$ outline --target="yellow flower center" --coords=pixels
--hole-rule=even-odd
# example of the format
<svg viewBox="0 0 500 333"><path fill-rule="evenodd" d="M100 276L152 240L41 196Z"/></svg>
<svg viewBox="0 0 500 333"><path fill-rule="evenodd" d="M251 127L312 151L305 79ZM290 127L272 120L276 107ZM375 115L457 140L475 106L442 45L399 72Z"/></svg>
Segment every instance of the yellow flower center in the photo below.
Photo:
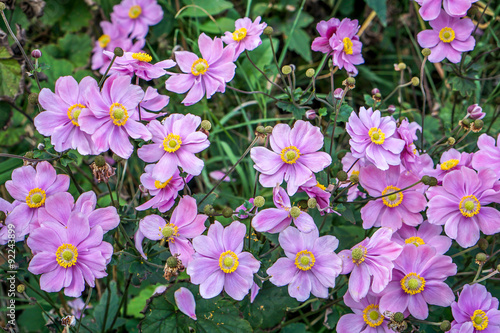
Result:
<svg viewBox="0 0 500 333"><path fill-rule="evenodd" d="M134 53L132 54L132 58L138 60L142 62L146 62L148 63L152 61L152 57L149 54L141 52L139 53Z"/></svg>
<svg viewBox="0 0 500 333"><path fill-rule="evenodd" d="M461 200L459 204L459 208L463 216L470 217L471 217L478 214L480 210L481 206L481 205L478 199L473 195L468 195L470 196L464 196Z"/></svg>
<svg viewBox="0 0 500 333"><path fill-rule="evenodd" d="M68 109L67 113L68 117L74 125L79 127L78 118L83 108L84 110L85 106L81 104L75 104L68 108Z"/></svg>
<svg viewBox="0 0 500 333"><path fill-rule="evenodd" d="M422 238L414 236L414 237L407 238L405 241L405 244L413 244L417 247L421 245L425 245L425 243Z"/></svg>
<svg viewBox="0 0 500 333"><path fill-rule="evenodd" d="M346 37L343 39L344 51L347 55L352 55L353 53L353 45L352 40L348 37Z"/></svg>
<svg viewBox="0 0 500 333"><path fill-rule="evenodd" d="M247 32L246 28L241 28L236 30L235 30L233 34L232 33L233 40L238 41L240 41L246 37L247 33Z"/></svg>
<svg viewBox="0 0 500 333"><path fill-rule="evenodd" d="M353 263L354 263L359 266L359 264L360 264L365 261L365 256L366 258L367 251L366 247L362 246L363 245L359 245L355 248L351 250L353 251L351 253Z"/></svg>
<svg viewBox="0 0 500 333"><path fill-rule="evenodd" d="M175 241L174 237L178 237L178 227L171 223L167 224L162 228L163 227L159 227L159 236L165 238L167 242L171 242L169 241L175 242Z"/></svg>
<svg viewBox="0 0 500 333"><path fill-rule="evenodd" d="M394 193L391 192L393 192L401 190L397 187L393 186L388 186L382 191L382 195L386 195L387 193L391 193L393 194L387 195L389 196L382 197L383 203L387 206L393 208L391 207L396 207L400 205L403 199L403 194L402 192Z"/></svg>
<svg viewBox="0 0 500 333"><path fill-rule="evenodd" d="M113 121L114 125L121 126L125 125L129 117L128 114L127 110L122 104L118 103L113 103L110 107L110 117Z"/></svg>
<svg viewBox="0 0 500 333"><path fill-rule="evenodd" d="M164 138L163 142L164 150L170 153L172 153L176 151L181 147L182 141L179 135L174 134L170 134Z"/></svg>
<svg viewBox="0 0 500 333"><path fill-rule="evenodd" d="M131 19L135 19L140 16L142 12L142 8L138 5L135 5L130 7L129 12L128 14Z"/></svg>
<svg viewBox="0 0 500 333"><path fill-rule="evenodd" d="M442 171L443 170L446 171L451 169L457 166L459 162L459 160L457 159L451 159L442 163L440 167Z"/></svg>
<svg viewBox="0 0 500 333"><path fill-rule="evenodd" d="M484 311L478 309L474 311L473 316L470 317L472 321L472 323L475 329L481 331L487 328L488 326L489 321L488 317Z"/></svg>
<svg viewBox="0 0 500 333"><path fill-rule="evenodd" d="M35 188L31 190L30 190L27 196L26 197L26 201L27 205L31 208L36 208L40 207L45 204L44 203L46 199L46 195L45 191L39 188Z"/></svg>
<svg viewBox="0 0 500 333"><path fill-rule="evenodd" d="M383 323L384 317L379 311L379 305L371 304L365 308L363 312L363 318L366 324L370 326L371 327L377 327L381 325Z"/></svg>
<svg viewBox="0 0 500 333"><path fill-rule="evenodd" d="M281 157L282 161L288 164L295 164L296 162L300 157L300 151L297 147L293 146L289 146L289 147L284 148L281 153Z"/></svg>
<svg viewBox="0 0 500 333"><path fill-rule="evenodd" d="M157 189L162 189L166 187L169 183L172 180L173 176L168 179L168 180L164 182L160 182L159 180L156 180L154 184Z"/></svg>
<svg viewBox="0 0 500 333"><path fill-rule="evenodd" d="M204 59L202 58L200 58L194 62L191 69L191 73L196 76L203 75L206 73L209 68L208 62Z"/></svg>
<svg viewBox="0 0 500 333"><path fill-rule="evenodd" d="M376 144L379 145L383 144L385 140L385 133L384 133L379 129L375 127L374 127L370 129L368 133L371 138L371 141Z"/></svg>
<svg viewBox="0 0 500 333"><path fill-rule="evenodd" d="M420 293L424 290L425 284L425 279L414 273L408 273L400 282L401 286L404 291L408 294L414 295Z"/></svg>
<svg viewBox="0 0 500 333"><path fill-rule="evenodd" d="M326 187L318 182L317 181L317 185L316 186L321 189L321 190L326 191Z"/></svg>
<svg viewBox="0 0 500 333"><path fill-rule="evenodd" d="M232 273L236 270L239 265L238 257L237 256L234 252L230 251L226 251L221 254L219 260L219 265L222 271L226 273Z"/></svg>
<svg viewBox="0 0 500 333"><path fill-rule="evenodd" d="M111 40L110 36L106 34L103 34L98 40L99 45L101 48L105 48L109 43Z"/></svg>
<svg viewBox="0 0 500 333"><path fill-rule="evenodd" d="M67 244L65 243L58 247L57 251L56 252L56 259L59 265L65 268L72 267L70 266L76 265L78 255L78 251L76 247L71 244Z"/></svg>
<svg viewBox="0 0 500 333"><path fill-rule="evenodd" d="M452 42L455 38L455 33L453 29L448 27L445 27L440 30L439 37L443 42L448 43Z"/></svg>
<svg viewBox="0 0 500 333"><path fill-rule="evenodd" d="M305 271L309 270L314 266L315 262L315 258L313 253L307 250L299 251L296 255L295 264L298 269Z"/></svg>

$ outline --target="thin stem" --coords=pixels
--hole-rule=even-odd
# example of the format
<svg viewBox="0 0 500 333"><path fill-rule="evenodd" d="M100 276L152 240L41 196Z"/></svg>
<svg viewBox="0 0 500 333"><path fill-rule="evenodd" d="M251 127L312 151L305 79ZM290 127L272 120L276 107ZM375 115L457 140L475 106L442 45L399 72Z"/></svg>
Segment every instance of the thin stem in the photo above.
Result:
<svg viewBox="0 0 500 333"><path fill-rule="evenodd" d="M384 98L380 104L381 105L382 105L393 95L401 88L406 87L412 84L412 82L411 81L406 83L398 85L391 93Z"/></svg>
<svg viewBox="0 0 500 333"><path fill-rule="evenodd" d="M265 77L267 81L274 85L274 86L278 88L284 93L286 93L286 91L280 86L270 79L265 73L265 72L260 69L252 60L247 50L245 50L245 53L250 63Z"/></svg>
<svg viewBox="0 0 500 333"><path fill-rule="evenodd" d="M478 265L478 268L475 276L472 282L473 283L478 279L481 272L484 264L482 263Z"/></svg>
<svg viewBox="0 0 500 333"><path fill-rule="evenodd" d="M423 103L421 116L422 120L422 125L421 146L420 148L422 152L424 148L424 137L423 132L424 134L425 118L426 97L426 93L424 87L424 76L425 64L427 60L428 56L425 56L422 62L420 73L420 86L423 97Z"/></svg>
<svg viewBox="0 0 500 333"><path fill-rule="evenodd" d="M477 283L484 281L490 278L499 273L499 272L500 271L496 270L491 273L487 275L482 278L475 281L471 283L471 285Z"/></svg>
<svg viewBox="0 0 500 333"><path fill-rule="evenodd" d="M105 181L106 185L108 189L110 198L113 206L117 208L118 208L118 207L115 202L113 198L112 191L111 189L108 181Z"/></svg>
<svg viewBox="0 0 500 333"><path fill-rule="evenodd" d="M98 87L99 85L99 89L101 89L104 82L108 73L114 62L117 57L117 56L115 53L114 55L104 74L100 81L99 82Z"/></svg>
<svg viewBox="0 0 500 333"><path fill-rule="evenodd" d="M274 100L278 102L280 101L280 100L266 93L259 91L249 91L251 92L241 90L228 85L226 87L232 90L245 94L250 94L248 95L257 94L261 94L273 99Z"/></svg>
<svg viewBox="0 0 500 333"><path fill-rule="evenodd" d="M66 165L65 168L68 174L74 183L80 195L81 194L84 192L80 185L76 180L76 179L73 174L72 170L70 169L69 165Z"/></svg>
<svg viewBox="0 0 500 333"><path fill-rule="evenodd" d="M478 245L476 245L474 246L469 248L452 255L451 254L451 258L454 258L461 255L476 249L477 247L478 249Z"/></svg>
<svg viewBox="0 0 500 333"><path fill-rule="evenodd" d="M363 203L368 202L374 200L380 199L384 197L399 193L404 191L408 189L417 185L423 181L421 180L420 180L404 188L394 192L390 192L380 196L367 199L367 200L352 202L355 203Z"/></svg>
<svg viewBox="0 0 500 333"><path fill-rule="evenodd" d="M55 160L60 159L61 156L51 158L47 159L35 159L29 158L22 156L5 153L0 153L0 157L16 158L32 162L51 161Z"/></svg>
<svg viewBox="0 0 500 333"><path fill-rule="evenodd" d="M76 332L78 333L79 332L82 321L83 314L88 305L90 301L90 299L92 295L93 288L90 288L90 290L87 297L86 301L82 310L81 311L82 316L78 319L78 325L77 330Z"/></svg>

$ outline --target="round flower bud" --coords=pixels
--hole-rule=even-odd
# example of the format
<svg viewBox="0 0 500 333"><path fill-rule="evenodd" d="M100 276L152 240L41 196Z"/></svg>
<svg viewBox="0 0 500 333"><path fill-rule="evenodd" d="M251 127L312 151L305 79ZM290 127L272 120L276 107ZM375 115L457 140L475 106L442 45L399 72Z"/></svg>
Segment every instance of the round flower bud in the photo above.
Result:
<svg viewBox="0 0 500 333"><path fill-rule="evenodd" d="M231 217L233 214L233 210L229 207L224 207L222 211L223 218L224 217L228 218Z"/></svg>
<svg viewBox="0 0 500 333"><path fill-rule="evenodd" d="M348 177L347 173L345 171L341 170L339 171L338 171L337 175L337 179L340 181L346 181Z"/></svg>
<svg viewBox="0 0 500 333"><path fill-rule="evenodd" d="M312 209L316 207L317 205L317 200L314 198L310 198L307 202L307 206Z"/></svg>
<svg viewBox="0 0 500 333"><path fill-rule="evenodd" d="M372 97L375 101L380 102L382 98L382 97L381 93L377 93L373 95L372 96Z"/></svg>
<svg viewBox="0 0 500 333"><path fill-rule="evenodd" d="M407 67L405 63L402 62L398 64L398 69L401 71L406 69Z"/></svg>
<svg viewBox="0 0 500 333"><path fill-rule="evenodd" d="M476 261L478 264L483 263L488 259L488 256L484 253L478 253L476 256Z"/></svg>
<svg viewBox="0 0 500 333"><path fill-rule="evenodd" d="M394 315L394 321L399 323L403 322L405 318L403 314L404 313L398 312L397 311Z"/></svg>
<svg viewBox="0 0 500 333"><path fill-rule="evenodd" d="M210 130L212 126L210 122L211 121L205 120L204 119L201 123L201 127L205 130L209 131Z"/></svg>
<svg viewBox="0 0 500 333"><path fill-rule="evenodd" d="M178 263L178 259L176 257L172 256L167 259L167 266L171 268L173 268L177 267Z"/></svg>
<svg viewBox="0 0 500 333"><path fill-rule="evenodd" d="M265 202L265 198L261 196L258 196L254 198L254 203L255 207L259 208L264 206Z"/></svg>
<svg viewBox="0 0 500 333"><path fill-rule="evenodd" d="M419 78L417 77L413 77L411 80L412 85L414 86L418 86L420 82Z"/></svg>
<svg viewBox="0 0 500 333"><path fill-rule="evenodd" d="M256 131L259 133L264 134L266 133L265 128L264 126L260 125L258 127L257 125Z"/></svg>
<svg viewBox="0 0 500 333"><path fill-rule="evenodd" d="M354 174L353 172L349 178L350 182L353 183L357 183L359 182L359 178L358 174Z"/></svg>
<svg viewBox="0 0 500 333"><path fill-rule="evenodd" d="M206 206L205 204L204 210L204 214L208 215L209 216L213 215L215 212L215 211L212 205L208 204Z"/></svg>
<svg viewBox="0 0 500 333"><path fill-rule="evenodd" d="M451 325L450 321L446 320L445 320L441 322L440 329L445 332L450 330L451 329Z"/></svg>
<svg viewBox="0 0 500 333"><path fill-rule="evenodd" d="M487 251L485 250L487 249L489 245L488 241L484 238L480 238L477 244L479 248L483 251Z"/></svg>
<svg viewBox="0 0 500 333"><path fill-rule="evenodd" d="M114 51L114 55L118 57L120 57L124 55L124 51L123 49L119 47L115 47Z"/></svg>
<svg viewBox="0 0 500 333"><path fill-rule="evenodd" d="M372 95L374 95L381 92L380 91L378 88L373 88L371 92Z"/></svg>
<svg viewBox="0 0 500 333"><path fill-rule="evenodd" d="M95 163L97 167L104 167L106 163L105 158L101 155L99 155L95 157L94 163Z"/></svg>
<svg viewBox="0 0 500 333"><path fill-rule="evenodd" d="M267 126L265 127L265 131L267 134L271 134L273 130L273 127L271 126Z"/></svg>
<svg viewBox="0 0 500 333"><path fill-rule="evenodd" d="M333 97L337 100L341 100L344 93L344 90L342 88L338 88L334 90L334 92Z"/></svg>
<svg viewBox="0 0 500 333"><path fill-rule="evenodd" d="M25 285L21 284L20 283L17 287L17 291L20 293L24 293L24 292L26 289Z"/></svg>
<svg viewBox="0 0 500 333"><path fill-rule="evenodd" d="M431 52L432 51L428 48L425 48L421 51L423 56L426 57L430 56Z"/></svg>
<svg viewBox="0 0 500 333"><path fill-rule="evenodd" d="M421 178L421 180L424 185L430 185L430 178L432 177L425 175Z"/></svg>
<svg viewBox="0 0 500 333"><path fill-rule="evenodd" d="M315 74L315 69L311 68L310 68L306 71L306 75L308 78L312 78Z"/></svg>
<svg viewBox="0 0 500 333"><path fill-rule="evenodd" d="M34 152L32 151L28 151L24 156L24 157L33 159L34 157Z"/></svg>
<svg viewBox="0 0 500 333"><path fill-rule="evenodd" d="M351 86L354 86L356 82L355 78L353 77L349 77L346 79L346 83Z"/></svg>
<svg viewBox="0 0 500 333"><path fill-rule="evenodd" d="M393 105L389 105L387 110L389 114L394 114L396 110L396 107Z"/></svg>
<svg viewBox="0 0 500 333"><path fill-rule="evenodd" d="M448 145L452 146L456 143L456 139L453 137L449 137L447 141Z"/></svg>
<svg viewBox="0 0 500 333"><path fill-rule="evenodd" d="M126 160L114 153L112 156L112 157L114 161L119 163L120 162L124 160Z"/></svg>
<svg viewBox="0 0 500 333"><path fill-rule="evenodd" d="M434 177L430 177L430 184L428 185L433 186L437 186L437 179Z"/></svg>
<svg viewBox="0 0 500 333"><path fill-rule="evenodd" d="M473 123L474 128L478 130L483 129L481 128L485 125L484 124L483 120L479 119L476 119Z"/></svg>
<svg viewBox="0 0 500 333"><path fill-rule="evenodd" d="M273 29L271 26L267 26L264 30L263 32L264 34L269 36L272 35L274 30Z"/></svg>
<svg viewBox="0 0 500 333"><path fill-rule="evenodd" d="M36 93L30 93L28 97L28 101L30 104L34 104L38 103L38 94Z"/></svg>
<svg viewBox="0 0 500 333"><path fill-rule="evenodd" d="M1 2L0 3L0 11L4 11L6 7L5 3Z"/></svg>
<svg viewBox="0 0 500 333"><path fill-rule="evenodd" d="M485 117L486 113L482 112L482 107L481 107L477 104L472 104L474 105L470 105L467 109L467 113L469 117L470 118L474 120L478 119L482 119Z"/></svg>
<svg viewBox="0 0 500 333"><path fill-rule="evenodd" d="M43 143L39 143L37 147L37 149L41 151L45 150L45 145Z"/></svg>
<svg viewBox="0 0 500 333"><path fill-rule="evenodd" d="M282 73L285 75L289 75L292 71L292 67L288 65L286 65L282 67Z"/></svg>
<svg viewBox="0 0 500 333"><path fill-rule="evenodd" d="M470 120L468 119L464 119L460 122L462 122L462 126L467 127L465 128L469 128L471 123L470 124Z"/></svg>
<svg viewBox="0 0 500 333"><path fill-rule="evenodd" d="M31 52L31 56L36 59L40 58L42 56L42 52L38 49L36 49Z"/></svg>
<svg viewBox="0 0 500 333"><path fill-rule="evenodd" d="M313 110L307 110L305 114L307 119L312 120L316 118L317 116L316 112Z"/></svg>
<svg viewBox="0 0 500 333"><path fill-rule="evenodd" d="M300 217L299 216L301 213L300 208L297 207L297 206L293 206L295 207L292 207L290 211L290 215L294 218Z"/></svg>

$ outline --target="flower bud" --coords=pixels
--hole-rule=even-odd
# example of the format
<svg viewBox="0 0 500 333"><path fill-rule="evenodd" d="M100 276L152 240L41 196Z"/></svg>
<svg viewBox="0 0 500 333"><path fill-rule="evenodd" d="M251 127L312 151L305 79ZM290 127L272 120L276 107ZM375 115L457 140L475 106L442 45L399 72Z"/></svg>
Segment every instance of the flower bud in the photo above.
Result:
<svg viewBox="0 0 500 333"><path fill-rule="evenodd" d="M428 185L433 186L437 186L437 182L438 183L436 178L434 177L430 177L430 184Z"/></svg>
<svg viewBox="0 0 500 333"><path fill-rule="evenodd" d="M36 93L30 93L28 97L28 102L31 104L37 104L38 102L38 94Z"/></svg>
<svg viewBox="0 0 500 333"><path fill-rule="evenodd" d="M459 125L465 130L469 130L471 126L471 123L469 119L467 118L465 118L459 121Z"/></svg>
<svg viewBox="0 0 500 333"><path fill-rule="evenodd" d="M406 69L407 67L405 63L402 62L398 64L398 69L401 71Z"/></svg>
<svg viewBox="0 0 500 333"><path fill-rule="evenodd" d="M413 77L411 80L412 85L414 86L418 86L420 82L419 78L417 77Z"/></svg>
<svg viewBox="0 0 500 333"><path fill-rule="evenodd" d="M480 253L476 254L475 260L477 264L483 264L487 261L488 257L485 253Z"/></svg>
<svg viewBox="0 0 500 333"><path fill-rule="evenodd" d="M31 52L31 56L36 59L40 58L42 56L42 52L38 49L36 49Z"/></svg>
<svg viewBox="0 0 500 333"><path fill-rule="evenodd" d="M43 143L39 143L37 147L37 149L41 151L45 150L45 145Z"/></svg>
<svg viewBox="0 0 500 333"><path fill-rule="evenodd" d="M315 69L311 68L310 68L306 71L306 75L308 78L312 78L315 74Z"/></svg>
<svg viewBox="0 0 500 333"><path fill-rule="evenodd" d="M174 296L175 302L180 311L192 319L197 321L196 312L195 314L196 304L195 299L191 291L184 287L182 287L174 292Z"/></svg>
<svg viewBox="0 0 500 333"><path fill-rule="evenodd" d="M282 67L282 72L284 75L288 75L291 74L292 70L292 67L288 65L286 65Z"/></svg>
<svg viewBox="0 0 500 333"><path fill-rule="evenodd" d="M261 196L258 196L254 198L254 203L255 207L259 208L264 206L265 202L265 198Z"/></svg>
<svg viewBox="0 0 500 333"><path fill-rule="evenodd" d="M223 217L230 218L233 214L233 210L229 207L224 207L222 211L222 213Z"/></svg>
<svg viewBox="0 0 500 333"><path fill-rule="evenodd" d="M204 214L208 215L209 216L213 215L215 212L215 211L212 205L208 204L206 206L205 204L204 210Z"/></svg>
<svg viewBox="0 0 500 333"><path fill-rule="evenodd" d="M261 134L265 134L266 133L265 128L264 126L260 125L258 127L257 125L256 132L257 132Z"/></svg>
<svg viewBox="0 0 500 333"><path fill-rule="evenodd" d="M174 256L172 256L167 259L167 266L171 268L173 268L177 267L178 263L178 259Z"/></svg>
<svg viewBox="0 0 500 333"><path fill-rule="evenodd" d="M479 248L483 251L487 251L485 250L487 249L489 245L488 241L484 238L480 238L477 244Z"/></svg>
<svg viewBox="0 0 500 333"><path fill-rule="evenodd" d="M353 183L358 183L359 181L359 175L354 173L349 177L350 182Z"/></svg>
<svg viewBox="0 0 500 333"><path fill-rule="evenodd" d="M338 171L337 175L337 179L340 181L346 181L348 177L347 173L345 171L341 170L339 171Z"/></svg>
<svg viewBox="0 0 500 333"><path fill-rule="evenodd" d="M103 167L106 163L105 158L101 155L99 155L95 157L94 161L97 167Z"/></svg>
<svg viewBox="0 0 500 333"><path fill-rule="evenodd" d="M430 185L430 178L432 177L425 175L421 178L421 180L424 185Z"/></svg>
<svg viewBox="0 0 500 333"><path fill-rule="evenodd" d="M450 330L451 328L451 323L447 320L445 320L441 322L440 329L445 332Z"/></svg>
<svg viewBox="0 0 500 333"><path fill-rule="evenodd" d="M267 26L264 30L263 32L264 34L269 36L273 34L274 31L272 27L271 26Z"/></svg>
<svg viewBox="0 0 500 333"><path fill-rule="evenodd" d="M478 119L482 119L484 118L486 114L483 112L482 113L482 108L477 104L472 104L474 105L470 105L467 109L467 113L469 118L474 120Z"/></svg>
<svg viewBox="0 0 500 333"><path fill-rule="evenodd" d="M124 55L124 51L123 49L119 47L115 47L114 51L114 55L118 57L120 57Z"/></svg>
<svg viewBox="0 0 500 333"><path fill-rule="evenodd" d="M377 88L373 88L371 92L372 95L379 94L380 94L380 90Z"/></svg>
<svg viewBox="0 0 500 333"><path fill-rule="evenodd" d="M377 102L380 102L382 100L382 96L381 93L377 93L373 95L372 96L373 100Z"/></svg>
<svg viewBox="0 0 500 333"><path fill-rule="evenodd" d="M477 132L478 132L483 128L484 124L483 120L479 119L476 119L472 124L472 131Z"/></svg>
<svg viewBox="0 0 500 333"><path fill-rule="evenodd" d="M34 153L33 151L29 151L25 153L24 157L34 159Z"/></svg>
<svg viewBox="0 0 500 333"><path fill-rule="evenodd" d="M312 120L316 118L317 116L316 112L313 110L307 110L305 114L307 119Z"/></svg>
<svg viewBox="0 0 500 333"><path fill-rule="evenodd" d="M0 3L0 11L4 11L6 8L6 7L5 3L1 2Z"/></svg>
<svg viewBox="0 0 500 333"><path fill-rule="evenodd" d="M425 48L421 51L423 56L426 57L430 56L431 52L432 51L428 48Z"/></svg>
<svg viewBox="0 0 500 333"><path fill-rule="evenodd" d="M273 127L271 126L267 126L265 127L265 131L267 134L271 134L273 130Z"/></svg>
<svg viewBox="0 0 500 333"><path fill-rule="evenodd" d="M307 204L308 208L314 209L317 205L317 200L314 198L310 198L309 200L308 198Z"/></svg>
<svg viewBox="0 0 500 333"><path fill-rule="evenodd" d="M24 293L24 292L26 289L25 285L21 284L20 283L17 287L17 291L20 293Z"/></svg>
<svg viewBox="0 0 500 333"><path fill-rule="evenodd" d="M118 163L124 160L126 160L114 153L112 156L113 160Z"/></svg>
<svg viewBox="0 0 500 333"><path fill-rule="evenodd" d="M348 77L347 79L343 81L343 85L347 86L350 89L354 89L355 87L356 81L354 77Z"/></svg>
<svg viewBox="0 0 500 333"><path fill-rule="evenodd" d="M208 131L210 130L212 126L210 122L211 121L205 120L204 119L201 123L201 127L205 130Z"/></svg>
<svg viewBox="0 0 500 333"><path fill-rule="evenodd" d="M395 113L396 109L396 107L395 106L391 104L392 105L389 105L387 110L390 115L391 113L391 115Z"/></svg>
<svg viewBox="0 0 500 333"><path fill-rule="evenodd" d="M334 90L333 97L337 100L341 100L344 93L344 90L342 88L338 88Z"/></svg>
<svg viewBox="0 0 500 333"><path fill-rule="evenodd" d="M456 143L456 139L453 137L449 137L447 141L447 144L451 146L452 146Z"/></svg>
<svg viewBox="0 0 500 333"><path fill-rule="evenodd" d="M292 207L290 211L290 215L294 218L295 218L299 217L301 213L300 208L296 207L298 206L293 206L295 207Z"/></svg>
<svg viewBox="0 0 500 333"><path fill-rule="evenodd" d="M394 315L394 321L399 323L403 322L405 318L403 313L399 312L396 312Z"/></svg>

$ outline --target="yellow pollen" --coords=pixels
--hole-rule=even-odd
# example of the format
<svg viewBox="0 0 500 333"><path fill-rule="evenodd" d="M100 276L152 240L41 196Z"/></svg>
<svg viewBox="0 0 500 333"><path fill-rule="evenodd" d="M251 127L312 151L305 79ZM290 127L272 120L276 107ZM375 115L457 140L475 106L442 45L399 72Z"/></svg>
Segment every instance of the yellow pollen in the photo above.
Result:
<svg viewBox="0 0 500 333"><path fill-rule="evenodd" d="M175 242L175 241L174 237L178 237L178 227L171 223L167 224L163 227L164 228L159 227L160 234L159 235L166 239L167 242L171 242L169 241Z"/></svg>
<svg viewBox="0 0 500 333"><path fill-rule="evenodd" d="M359 264L360 264L365 261L365 258L367 254L367 248L361 245L358 245L356 248L352 249L352 250L351 254L353 263L354 263L359 266Z"/></svg>
<svg viewBox="0 0 500 333"><path fill-rule="evenodd" d="M162 189L166 187L169 183L172 180L173 176L168 179L168 180L164 182L160 182L159 180L156 180L154 184L157 189Z"/></svg>
<svg viewBox="0 0 500 333"><path fill-rule="evenodd" d="M46 199L46 195L45 191L39 188L35 188L31 190L30 190L27 196L26 197L26 201L27 205L31 208L37 208L43 206Z"/></svg>
<svg viewBox="0 0 500 333"><path fill-rule="evenodd" d="M387 196L383 197L382 196L383 203L387 206L392 208L395 207L399 206L403 200L403 195L402 191L397 193L393 193ZM400 189L394 186L388 186L382 191L382 195L385 195L392 192L399 191Z"/></svg>
<svg viewBox="0 0 500 333"><path fill-rule="evenodd" d="M417 247L421 245L425 245L425 243L422 238L414 236L415 237L410 237L405 240L405 244L413 244Z"/></svg>
<svg viewBox="0 0 500 333"><path fill-rule="evenodd" d="M295 263L296 267L304 271L310 270L315 264L315 257L313 253L307 250L302 250L304 251L301 251L296 254Z"/></svg>
<svg viewBox="0 0 500 333"><path fill-rule="evenodd" d="M451 169L455 167L459 164L459 160L457 159L451 159L444 162L440 165L441 170L442 170L446 171Z"/></svg>
<svg viewBox="0 0 500 333"><path fill-rule="evenodd" d="M179 135L174 134L170 134L164 138L163 144L164 150L170 153L172 153L176 151L181 147L182 141Z"/></svg>
<svg viewBox="0 0 500 333"><path fill-rule="evenodd" d="M230 251L226 251L221 254L219 260L219 265L222 271L226 273L232 273L236 270L239 265L238 257L237 256L234 252Z"/></svg>
<svg viewBox="0 0 500 333"><path fill-rule="evenodd" d="M379 311L379 305L371 304L365 308L363 312L363 318L366 324L370 326L371 327L377 327L381 325L383 323L384 317Z"/></svg>
<svg viewBox="0 0 500 333"><path fill-rule="evenodd" d="M371 138L371 141L376 144L379 145L383 144L385 140L385 133L384 133L379 129L375 127L372 127L369 131L368 133Z"/></svg>
<svg viewBox="0 0 500 333"><path fill-rule="evenodd" d="M459 204L459 208L463 216L470 217L471 217L478 214L480 210L481 206L481 205L478 199L473 195L467 195L469 196L464 196L461 200Z"/></svg>
<svg viewBox="0 0 500 333"><path fill-rule="evenodd" d="M78 118L83 108L84 110L85 106L81 104L75 104L68 108L68 109L67 113L68 117L75 126L80 126L78 122Z"/></svg>
<svg viewBox="0 0 500 333"><path fill-rule="evenodd" d="M425 286L425 279L414 273L408 273L400 282L401 286L404 291L408 294L414 295L420 293L424 290Z"/></svg>
<svg viewBox="0 0 500 333"><path fill-rule="evenodd" d="M346 37L343 39L344 51L347 55L352 55L353 53L353 45L352 40L348 37Z"/></svg>
<svg viewBox="0 0 500 333"><path fill-rule="evenodd" d="M246 37L247 33L247 32L246 28L241 28L236 30L235 30L233 34L232 35L233 40L238 41L240 41Z"/></svg>
<svg viewBox="0 0 500 333"><path fill-rule="evenodd" d="M142 62L146 62L148 63L152 61L152 57L149 54L141 52L139 53L134 53L132 54L132 58L138 60Z"/></svg>
<svg viewBox="0 0 500 333"><path fill-rule="evenodd" d="M129 117L128 114L127 110L122 104L118 103L113 103L110 107L110 117L113 121L113 125L114 124L118 126L122 126L125 125Z"/></svg>
<svg viewBox="0 0 500 333"><path fill-rule="evenodd" d="M208 63L205 59L201 58L200 58L194 62L191 69L191 73L196 76L203 75L208 71L209 67Z"/></svg>
<svg viewBox="0 0 500 333"><path fill-rule="evenodd" d="M61 267L67 268L76 265L78 255L78 251L76 247L71 244L67 244L65 243L58 247L58 248L56 252L56 259L58 263Z"/></svg>
<svg viewBox="0 0 500 333"><path fill-rule="evenodd" d="M131 19L135 19L140 16L142 12L142 8L138 5L135 5L130 7L129 12L128 14Z"/></svg>
<svg viewBox="0 0 500 333"><path fill-rule="evenodd" d="M359 176L360 172L359 170L354 170L356 171L352 171L352 175L356 175Z"/></svg>
<svg viewBox="0 0 500 333"><path fill-rule="evenodd" d="M444 43L451 43L455 38L455 33L453 29L448 27L445 27L440 30L439 37Z"/></svg>
<svg viewBox="0 0 500 333"><path fill-rule="evenodd" d="M326 187L318 182L317 181L317 185L315 185L324 191L326 191Z"/></svg>
<svg viewBox="0 0 500 333"><path fill-rule="evenodd" d="M472 321L472 323L475 329L481 331L487 328L488 326L489 321L488 317L484 311L478 309L474 311L473 316L470 317Z"/></svg>
<svg viewBox="0 0 500 333"><path fill-rule="evenodd" d="M109 43L111 40L110 36L106 34L103 34L98 40L99 45L101 48L105 48Z"/></svg>
<svg viewBox="0 0 500 333"><path fill-rule="evenodd" d="M289 146L289 147L284 148L281 153L281 157L282 161L288 164L295 164L296 162L300 157L300 151L297 147L293 146Z"/></svg>

